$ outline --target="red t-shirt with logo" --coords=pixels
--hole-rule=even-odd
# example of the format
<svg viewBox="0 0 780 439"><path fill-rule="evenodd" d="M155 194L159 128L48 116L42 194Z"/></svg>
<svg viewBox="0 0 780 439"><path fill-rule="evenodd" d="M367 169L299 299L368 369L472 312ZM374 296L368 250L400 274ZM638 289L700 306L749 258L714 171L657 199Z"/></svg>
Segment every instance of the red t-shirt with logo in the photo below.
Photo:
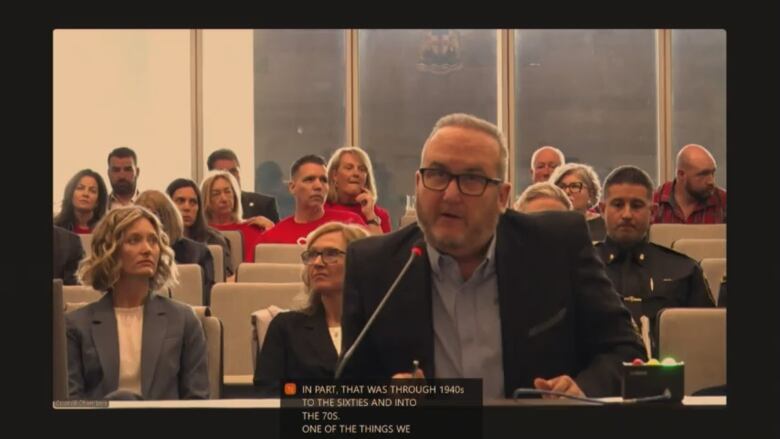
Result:
<svg viewBox="0 0 780 439"><path fill-rule="evenodd" d="M323 224L333 221L351 224L366 225L365 221L358 215L354 213L342 210L330 209L325 209L324 215L319 219L311 222L303 223L296 223L293 215L282 220L260 237L260 243L280 243L284 244L297 243L300 238L304 238L311 232Z"/></svg>

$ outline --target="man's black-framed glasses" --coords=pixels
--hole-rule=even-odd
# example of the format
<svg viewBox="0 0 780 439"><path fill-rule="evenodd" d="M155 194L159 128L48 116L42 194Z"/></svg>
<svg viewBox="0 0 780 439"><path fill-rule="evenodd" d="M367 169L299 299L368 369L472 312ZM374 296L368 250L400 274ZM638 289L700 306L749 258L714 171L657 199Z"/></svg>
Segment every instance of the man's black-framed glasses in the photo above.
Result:
<svg viewBox="0 0 780 439"><path fill-rule="evenodd" d="M341 257L346 254L345 252L335 248L326 248L320 251L312 250L308 250L304 251L301 255L301 259L304 264L308 265L312 263L316 260L318 256L321 256L324 264L333 264L338 262Z"/></svg>
<svg viewBox="0 0 780 439"><path fill-rule="evenodd" d="M453 174L443 169L437 168L420 168L419 171L422 177L422 181L425 188L436 191L445 191L453 178L456 179L458 188L462 194L472 196L481 196L485 191L488 184L493 184L498 185L504 180L491 178L476 174L471 174L467 173L461 174Z"/></svg>

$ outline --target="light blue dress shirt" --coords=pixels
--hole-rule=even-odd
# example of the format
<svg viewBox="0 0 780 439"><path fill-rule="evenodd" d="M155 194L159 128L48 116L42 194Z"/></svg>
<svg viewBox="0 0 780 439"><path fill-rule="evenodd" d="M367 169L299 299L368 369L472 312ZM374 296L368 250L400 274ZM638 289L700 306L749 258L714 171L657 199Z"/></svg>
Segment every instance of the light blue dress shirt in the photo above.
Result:
<svg viewBox="0 0 780 439"><path fill-rule="evenodd" d="M483 382L483 399L504 398L504 378L502 357L501 328L498 299L497 276L495 265L495 246L496 238L494 234L486 253L486 257L468 280L464 281L456 260L450 256L439 252L428 243L427 252L432 269L432 306L434 337L435 378L481 378Z"/></svg>

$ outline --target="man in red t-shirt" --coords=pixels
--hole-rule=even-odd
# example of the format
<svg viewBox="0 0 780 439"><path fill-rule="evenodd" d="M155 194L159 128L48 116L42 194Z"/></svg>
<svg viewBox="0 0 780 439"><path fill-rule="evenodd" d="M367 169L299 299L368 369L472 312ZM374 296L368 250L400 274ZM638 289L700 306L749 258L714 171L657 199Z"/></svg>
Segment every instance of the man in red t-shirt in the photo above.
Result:
<svg viewBox="0 0 780 439"><path fill-rule="evenodd" d="M266 231L260 238L260 243L297 243L322 224L333 221L366 225L365 221L358 215L352 212L324 208L329 186L325 160L317 155L307 155L300 158L292 165L289 189L295 200L295 211L293 215L283 219L272 228Z"/></svg>

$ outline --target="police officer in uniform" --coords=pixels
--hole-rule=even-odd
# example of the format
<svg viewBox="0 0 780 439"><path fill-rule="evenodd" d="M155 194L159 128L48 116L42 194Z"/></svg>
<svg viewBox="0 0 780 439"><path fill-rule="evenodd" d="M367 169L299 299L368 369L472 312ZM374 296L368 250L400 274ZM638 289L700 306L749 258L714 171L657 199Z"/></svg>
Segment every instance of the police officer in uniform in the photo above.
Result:
<svg viewBox="0 0 780 439"><path fill-rule="evenodd" d="M622 166L612 171L604 181L604 199L601 203L601 210L604 214L607 236L604 241L596 244L597 251L605 264L607 273L637 323L645 316L649 319L652 349L652 355L657 357L657 315L661 309L671 307L714 307L714 301L705 281L702 269L696 261L685 255L674 250L648 242L648 233L652 216L656 207L652 202L653 182L642 169L632 166Z"/></svg>

